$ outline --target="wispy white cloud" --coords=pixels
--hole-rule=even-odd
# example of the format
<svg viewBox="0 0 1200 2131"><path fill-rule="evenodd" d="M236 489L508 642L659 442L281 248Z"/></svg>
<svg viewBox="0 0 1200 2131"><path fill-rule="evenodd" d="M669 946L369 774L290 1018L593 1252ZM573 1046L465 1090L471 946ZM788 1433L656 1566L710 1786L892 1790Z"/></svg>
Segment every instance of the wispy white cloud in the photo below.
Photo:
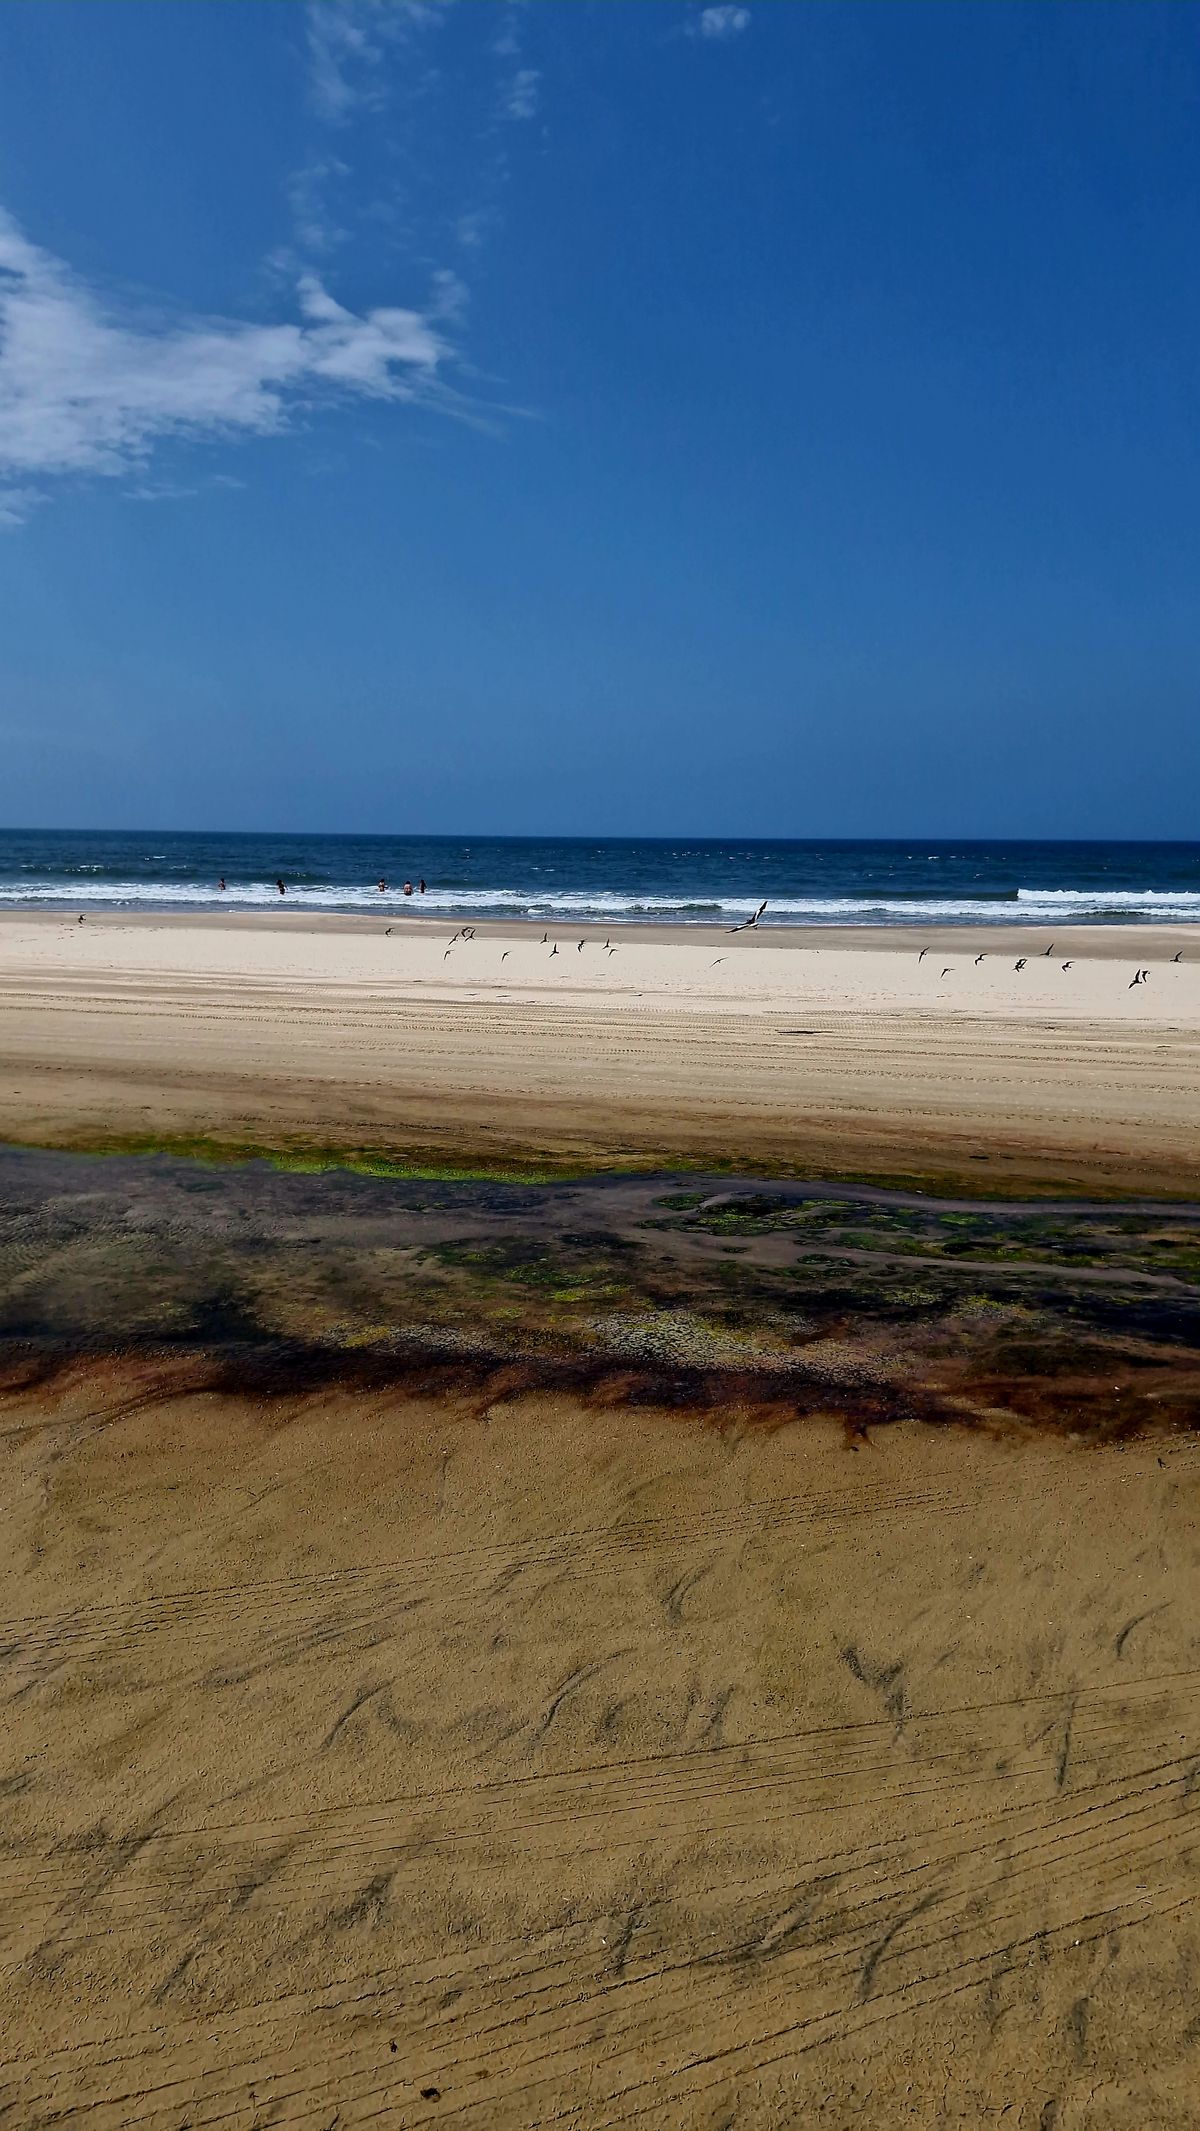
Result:
<svg viewBox="0 0 1200 2131"><path fill-rule="evenodd" d="M297 243L306 254L329 253L345 240L347 232L330 211L327 197L330 186L351 176L350 166L337 156L319 156L292 174L286 187Z"/></svg>
<svg viewBox="0 0 1200 2131"><path fill-rule="evenodd" d="M491 50L500 58L515 58L520 53L528 9L528 0L508 0L501 14L499 25L491 40Z"/></svg>
<svg viewBox="0 0 1200 2131"><path fill-rule="evenodd" d="M314 274L301 275L295 289L298 317L276 324L214 319L133 316L105 303L61 262L28 241L13 220L0 210L0 479L7 480L0 504L10 519L24 516L47 476L141 474L157 444L173 437L269 435L284 429L300 410L326 397L351 395L382 402L454 401L439 376L450 356L440 325L460 313L465 293L454 275L440 276L428 311L389 306L356 313L339 304Z"/></svg>
<svg viewBox="0 0 1200 2131"><path fill-rule="evenodd" d="M461 321L466 312L469 292L461 277L451 269L440 269L433 275L433 298L424 315L430 321L453 323Z"/></svg>
<svg viewBox="0 0 1200 2131"><path fill-rule="evenodd" d="M306 17L310 94L320 116L331 124L343 121L358 107L378 107L387 97L383 68L390 48L413 32L438 21L450 0L309 0Z"/></svg>
<svg viewBox="0 0 1200 2131"><path fill-rule="evenodd" d="M498 210L491 205L469 210L460 215L455 225L454 233L458 242L466 251L478 251L499 222Z"/></svg>
<svg viewBox="0 0 1200 2131"><path fill-rule="evenodd" d="M751 17L749 7L730 3L705 6L688 25L688 33L709 41L727 41L739 35L748 28Z"/></svg>
<svg viewBox="0 0 1200 2131"><path fill-rule="evenodd" d="M518 121L531 119L538 111L540 71L526 66L515 70L503 93L503 110L506 117Z"/></svg>
<svg viewBox="0 0 1200 2131"><path fill-rule="evenodd" d="M32 487L10 486L0 488L0 528L10 529L23 523L33 508L44 499L44 492Z"/></svg>

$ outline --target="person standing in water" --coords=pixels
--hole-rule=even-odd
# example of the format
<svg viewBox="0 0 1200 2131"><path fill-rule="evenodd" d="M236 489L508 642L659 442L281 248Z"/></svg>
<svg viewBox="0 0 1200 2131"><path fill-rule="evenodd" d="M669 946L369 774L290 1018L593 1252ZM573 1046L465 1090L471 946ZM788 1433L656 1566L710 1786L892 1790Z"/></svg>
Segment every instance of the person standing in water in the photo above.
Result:
<svg viewBox="0 0 1200 2131"><path fill-rule="evenodd" d="M226 882L224 877L220 877L218 884L218 892L222 893L226 892Z"/></svg>
<svg viewBox="0 0 1200 2131"><path fill-rule="evenodd" d="M426 883L424 878L419 879L419 893L423 896L426 892Z"/></svg>
<svg viewBox="0 0 1200 2131"><path fill-rule="evenodd" d="M281 897L286 894L285 884L282 878L277 878L276 884L278 892Z"/></svg>
<svg viewBox="0 0 1200 2131"><path fill-rule="evenodd" d="M387 886L386 878L381 877L378 882L378 892L382 894L386 892Z"/></svg>

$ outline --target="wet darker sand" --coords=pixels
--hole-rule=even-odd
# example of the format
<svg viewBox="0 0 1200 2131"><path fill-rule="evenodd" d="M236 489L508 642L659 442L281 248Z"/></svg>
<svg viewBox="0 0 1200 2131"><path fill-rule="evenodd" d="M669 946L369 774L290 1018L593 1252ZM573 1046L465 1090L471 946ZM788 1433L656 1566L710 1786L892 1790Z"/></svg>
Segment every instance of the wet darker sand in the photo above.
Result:
<svg viewBox="0 0 1200 2131"><path fill-rule="evenodd" d="M289 1173L262 1163L223 1167L168 1157L87 1157L0 1149L0 1194L8 1215L0 1246L0 1378L14 1388L53 1384L63 1370L122 1361L170 1388L278 1398L327 1389L500 1397L549 1390L594 1402L756 1413L763 1425L835 1410L852 1431L907 1418L990 1428L1037 1426L1096 1439L1193 1428L1200 1419L1200 1209L1186 1205L939 1200L863 1187L686 1177L595 1177L545 1184Z"/></svg>
<svg viewBox="0 0 1200 2131"><path fill-rule="evenodd" d="M1194 2082L1200 1647L1191 1599L1200 1562L1200 1208L980 1200L695 1175L532 1182L372 1177L0 1149L0 1698L0 2107L14 2124L392 2126L778 2131L784 2126L986 2124L1127 2131L1188 2123Z"/></svg>

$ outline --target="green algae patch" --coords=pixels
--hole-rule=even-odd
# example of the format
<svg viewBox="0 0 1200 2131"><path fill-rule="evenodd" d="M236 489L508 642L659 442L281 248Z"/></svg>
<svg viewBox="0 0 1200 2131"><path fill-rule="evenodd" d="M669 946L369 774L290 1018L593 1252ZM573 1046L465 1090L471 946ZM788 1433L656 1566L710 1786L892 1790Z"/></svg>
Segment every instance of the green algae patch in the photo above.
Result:
<svg viewBox="0 0 1200 2131"><path fill-rule="evenodd" d="M165 1135L119 1135L100 1138L8 1141L9 1145L97 1157L165 1157L202 1163L214 1168L235 1168L261 1163L283 1173L316 1174L343 1172L373 1177L438 1182L556 1183L593 1173L577 1164L465 1157L454 1159L399 1155L380 1150L328 1145L273 1145L250 1141L227 1141L205 1136Z"/></svg>
<svg viewBox="0 0 1200 2131"><path fill-rule="evenodd" d="M614 1178L704 1179L708 1184L752 1178L758 1183L816 1183L978 1203L981 1210L1014 1202L1079 1200L1111 1207L1118 1216L1124 1203L1145 1197L1139 1190L968 1169L845 1169L817 1160L733 1153L578 1149L566 1154L534 1149L498 1153L477 1148L385 1147L290 1137L273 1141L225 1138L212 1134L89 1134L74 1132L7 1140L8 1146L97 1157L170 1157L223 1169L262 1163L280 1172L313 1175L336 1172L415 1182L548 1185ZM1153 1195L1164 1214L1194 1206L1195 1199L1184 1193ZM680 1193L673 1203L681 1212L690 1198L697 1205L705 1194ZM745 1216L734 1214L730 1220L745 1231Z"/></svg>
<svg viewBox="0 0 1200 2131"><path fill-rule="evenodd" d="M12 1216L0 1233L0 1381L29 1384L91 1362L159 1370L170 1385L290 1396L331 1383L480 1400L560 1387L610 1402L789 1417L838 1414L849 1431L908 1416L995 1428L1004 1419L1107 1442L1139 1428L1200 1431L1200 1290L1177 1270L1200 1244L1178 1210L877 1204L840 1183L814 1197L764 1185L742 1193L688 1191L679 1173L628 1178L542 1165L402 1157L380 1149L142 1137L70 1154L0 1148L0 1191ZM395 1180L369 1189L356 1176Z"/></svg>

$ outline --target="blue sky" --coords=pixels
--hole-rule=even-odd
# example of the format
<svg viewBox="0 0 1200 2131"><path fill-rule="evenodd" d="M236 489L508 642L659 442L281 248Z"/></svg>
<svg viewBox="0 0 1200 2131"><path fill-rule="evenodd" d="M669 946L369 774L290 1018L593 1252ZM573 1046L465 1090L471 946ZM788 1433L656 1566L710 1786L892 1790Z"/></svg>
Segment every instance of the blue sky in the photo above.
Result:
<svg viewBox="0 0 1200 2131"><path fill-rule="evenodd" d="M6 0L0 26L0 818L10 824L536 833L1194 835L1200 754L1197 350L1200 346L1200 8L1185 4L803 4L685 0L155 1Z"/></svg>

